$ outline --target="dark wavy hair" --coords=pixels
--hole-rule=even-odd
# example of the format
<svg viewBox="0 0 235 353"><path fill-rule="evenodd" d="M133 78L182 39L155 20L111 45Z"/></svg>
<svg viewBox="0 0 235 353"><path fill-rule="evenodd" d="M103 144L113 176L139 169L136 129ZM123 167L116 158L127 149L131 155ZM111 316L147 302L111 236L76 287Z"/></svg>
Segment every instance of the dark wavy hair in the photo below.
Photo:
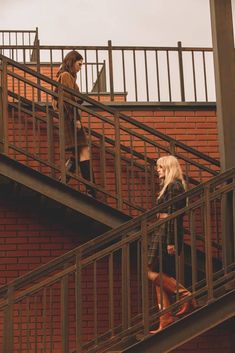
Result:
<svg viewBox="0 0 235 353"><path fill-rule="evenodd" d="M75 73L74 65L76 61L83 60L83 59L82 55L78 52L74 50L66 54L65 58L64 58L59 70L57 74L57 78L62 72L66 71L70 73L71 75L76 76L76 71Z"/></svg>

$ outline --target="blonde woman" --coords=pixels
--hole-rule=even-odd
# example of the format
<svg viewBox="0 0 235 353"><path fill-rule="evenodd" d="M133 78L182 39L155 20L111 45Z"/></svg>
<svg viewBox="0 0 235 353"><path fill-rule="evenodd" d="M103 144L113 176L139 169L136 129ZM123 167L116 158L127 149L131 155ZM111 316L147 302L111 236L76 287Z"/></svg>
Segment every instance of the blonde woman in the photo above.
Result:
<svg viewBox="0 0 235 353"><path fill-rule="evenodd" d="M148 256L148 267L149 265L148 275L149 279L154 283L156 290L157 304L163 309L167 308L170 304L169 295L176 295L178 291L180 299L191 294L190 292L175 280L175 256L181 253L183 237L183 216L179 215L176 220L171 220L159 227L150 244ZM160 180L161 189L158 198L158 204L162 204L183 193L186 187L181 168L177 159L173 156L165 156L158 159L157 164L157 170ZM167 218L169 215L181 208L185 207L185 199L171 205L163 209L158 215L159 219ZM174 321L174 318L171 312L161 315L159 327L157 330L150 331L150 333L156 333ZM190 310L190 302L184 303L176 314L177 317L185 314ZM160 268L162 268L162 275L159 274ZM162 294L160 289L162 285ZM195 304L193 301L192 303L193 307Z"/></svg>

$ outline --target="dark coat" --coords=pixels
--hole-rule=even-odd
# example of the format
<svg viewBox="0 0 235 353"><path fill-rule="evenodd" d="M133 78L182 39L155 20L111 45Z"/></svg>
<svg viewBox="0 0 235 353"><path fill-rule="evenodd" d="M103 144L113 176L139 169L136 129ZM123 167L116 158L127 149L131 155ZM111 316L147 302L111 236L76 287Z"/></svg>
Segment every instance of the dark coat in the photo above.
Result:
<svg viewBox="0 0 235 353"><path fill-rule="evenodd" d="M88 146L87 136L85 132L84 128L81 124L81 129L76 128L76 120L82 121L78 110L68 103L64 103L64 123L65 127L64 131L65 145L65 150L75 150L75 144L77 138L77 147ZM59 76L57 80L62 84L67 87L79 91L79 87L76 83L76 78L68 72L64 70ZM65 92L64 96L80 104L83 102L75 97L75 96Z"/></svg>
<svg viewBox="0 0 235 353"><path fill-rule="evenodd" d="M151 268L159 273L159 266L160 250L162 254L162 266L163 272L167 273L173 277L175 273L174 267L175 263L175 255L169 255L167 251L167 245L176 245L176 240L177 244L178 255L181 253L183 240L184 231L183 224L183 215L181 215L176 218L178 219L173 219L167 222L158 228L156 232L152 236L149 246L148 257L148 263ZM162 204L181 194L185 191L182 184L180 180L176 180L168 185L164 193L158 201L158 204ZM184 198L183 200L176 202L169 206L161 210L161 213L171 214L186 206L186 202Z"/></svg>

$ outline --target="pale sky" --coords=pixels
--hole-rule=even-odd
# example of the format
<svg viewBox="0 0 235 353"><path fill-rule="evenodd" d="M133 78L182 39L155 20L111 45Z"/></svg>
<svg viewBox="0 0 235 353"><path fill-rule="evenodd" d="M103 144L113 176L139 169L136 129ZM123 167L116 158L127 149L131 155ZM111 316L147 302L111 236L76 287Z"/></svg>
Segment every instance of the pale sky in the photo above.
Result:
<svg viewBox="0 0 235 353"><path fill-rule="evenodd" d="M115 45L176 46L177 41L182 41L183 46L211 46L211 34L210 21L209 0L87 0L0 0L1 8L1 29L34 29L38 26L41 44L74 45L106 45L110 38Z"/></svg>

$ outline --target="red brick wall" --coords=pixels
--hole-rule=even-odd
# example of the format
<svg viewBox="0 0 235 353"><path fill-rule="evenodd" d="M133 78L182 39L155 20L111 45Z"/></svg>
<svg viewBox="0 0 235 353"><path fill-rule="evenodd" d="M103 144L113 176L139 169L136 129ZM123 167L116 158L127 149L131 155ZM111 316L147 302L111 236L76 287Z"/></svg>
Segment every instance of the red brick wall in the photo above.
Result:
<svg viewBox="0 0 235 353"><path fill-rule="evenodd" d="M149 110L123 109L120 111L127 115L135 118L139 121L176 139L198 150L211 156L211 157L219 159L218 138L217 121L215 109L208 108L210 109L199 110L196 108L188 110L181 110L172 108L171 110L153 109Z"/></svg>
<svg viewBox="0 0 235 353"><path fill-rule="evenodd" d="M0 285L3 285L14 279L43 264L48 262L52 259L63 254L74 247L79 244L79 238L76 231L67 230L69 229L59 221L56 225L55 220L51 221L48 217L43 216L33 205L25 204L22 200L17 203L15 199L10 200L10 196L4 198L1 194L0 203L0 268L1 272L0 281Z"/></svg>

